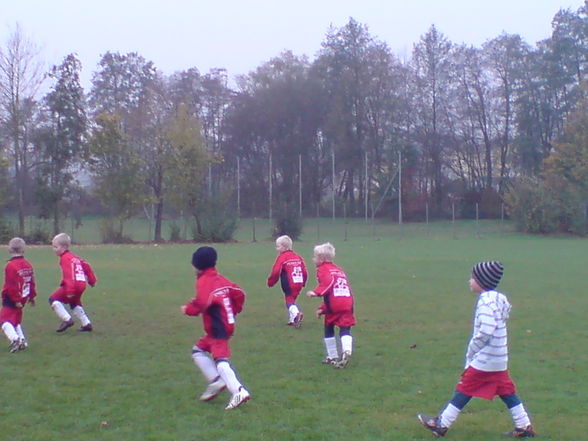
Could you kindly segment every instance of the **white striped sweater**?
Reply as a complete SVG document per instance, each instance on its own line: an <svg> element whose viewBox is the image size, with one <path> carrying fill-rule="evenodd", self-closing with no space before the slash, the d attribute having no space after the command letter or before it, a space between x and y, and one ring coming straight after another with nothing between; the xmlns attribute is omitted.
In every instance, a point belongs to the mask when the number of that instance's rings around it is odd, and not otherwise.
<svg viewBox="0 0 588 441"><path fill-rule="evenodd" d="M508 363L507 322L511 306L505 295L496 291L486 291L479 295L475 311L473 333L468 345L466 355L466 367L470 366L481 371L502 371L507 369Z"/></svg>

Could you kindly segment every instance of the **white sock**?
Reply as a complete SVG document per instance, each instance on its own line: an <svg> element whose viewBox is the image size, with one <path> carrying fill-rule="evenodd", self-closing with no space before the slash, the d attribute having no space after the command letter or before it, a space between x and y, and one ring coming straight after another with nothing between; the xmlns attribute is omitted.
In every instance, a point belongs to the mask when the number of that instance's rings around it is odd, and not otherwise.
<svg viewBox="0 0 588 441"><path fill-rule="evenodd" d="M19 337L14 327L11 323L5 321L2 325L2 329L7 338L10 342L12 342L19 339Z"/></svg>
<svg viewBox="0 0 588 441"><path fill-rule="evenodd" d="M347 352L352 353L352 347L353 339L352 335L344 335L340 337L342 350L343 352Z"/></svg>
<svg viewBox="0 0 588 441"><path fill-rule="evenodd" d="M21 325L20 324L15 327L15 329L17 334L20 340L26 340L26 338L22 329Z"/></svg>
<svg viewBox="0 0 588 441"><path fill-rule="evenodd" d="M59 318L63 321L66 321L71 320L71 316L66 310L63 304L59 301L53 301L51 305L51 307Z"/></svg>
<svg viewBox="0 0 588 441"><path fill-rule="evenodd" d="M235 372L227 361L220 361L217 365L218 372L225 383L230 393L233 394L237 393L242 385L237 378Z"/></svg>
<svg viewBox="0 0 588 441"><path fill-rule="evenodd" d="M89 325L91 322L86 314L84 309L82 308L84 307L78 305L78 306L74 307L73 311L72 311L75 316L77 317L83 327L84 326Z"/></svg>
<svg viewBox="0 0 588 441"><path fill-rule="evenodd" d="M531 424L530 419L522 403L509 409L515 426L517 428L525 428Z"/></svg>
<svg viewBox="0 0 588 441"><path fill-rule="evenodd" d="M289 315L289 321L290 323L294 321L295 318L299 312L297 305L293 304L291 305L290 305L288 309Z"/></svg>
<svg viewBox="0 0 588 441"><path fill-rule="evenodd" d="M331 337L329 338L324 338L324 341L328 358L334 359L339 357L338 352L337 345L335 337Z"/></svg>
<svg viewBox="0 0 588 441"><path fill-rule="evenodd" d="M440 424L442 427L449 428L453 424L460 414L461 410L452 404L448 403L444 410L441 413L439 417L440 419Z"/></svg>
<svg viewBox="0 0 588 441"><path fill-rule="evenodd" d="M195 352L192 353L192 358L195 364L200 370L209 383L219 376L219 371L218 373L217 367L212 358L202 351L198 350L194 347Z"/></svg>

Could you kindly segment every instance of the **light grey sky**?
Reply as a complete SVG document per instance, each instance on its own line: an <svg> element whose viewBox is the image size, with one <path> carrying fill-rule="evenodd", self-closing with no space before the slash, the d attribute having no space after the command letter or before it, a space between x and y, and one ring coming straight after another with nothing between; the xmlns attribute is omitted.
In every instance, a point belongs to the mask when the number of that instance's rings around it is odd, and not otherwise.
<svg viewBox="0 0 588 441"><path fill-rule="evenodd" d="M68 53L77 52L83 66L82 82L86 88L101 56L108 50L123 53L135 51L152 62L166 75L195 66L204 74L216 67L226 68L230 77L247 73L287 49L298 55L306 55L313 60L323 41L330 25L340 28L352 17L368 27L371 36L387 43L393 53L402 58L409 58L413 46L433 23L451 42L478 45L505 32L520 35L531 45L550 36L552 18L560 8L570 8L574 11L583 5L583 0L289 0L45 0L0 0L0 44L4 44L18 21L26 36L42 48L42 54L49 65L58 64Z"/></svg>

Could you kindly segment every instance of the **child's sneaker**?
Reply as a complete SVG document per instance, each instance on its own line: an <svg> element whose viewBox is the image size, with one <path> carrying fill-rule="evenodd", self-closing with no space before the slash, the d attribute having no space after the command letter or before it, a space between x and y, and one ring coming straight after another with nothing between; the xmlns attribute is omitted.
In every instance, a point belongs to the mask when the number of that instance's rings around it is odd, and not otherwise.
<svg viewBox="0 0 588 441"><path fill-rule="evenodd" d="M335 367L341 369L346 367L349 363L351 359L351 352L349 351L343 351L343 352L339 360L335 363Z"/></svg>
<svg viewBox="0 0 588 441"><path fill-rule="evenodd" d="M294 317L293 326L298 329L300 329L301 328L304 315L302 312L298 312L295 318Z"/></svg>
<svg viewBox="0 0 588 441"><path fill-rule="evenodd" d="M20 350L24 350L28 347L28 343L26 339L23 338L19 340L19 344L18 349Z"/></svg>
<svg viewBox="0 0 588 441"><path fill-rule="evenodd" d="M326 357L322 362L322 364L329 365L336 365L338 361L338 358L336 358Z"/></svg>
<svg viewBox="0 0 588 441"><path fill-rule="evenodd" d="M17 339L11 342L9 346L9 352L12 353L18 352L20 349L20 341Z"/></svg>
<svg viewBox="0 0 588 441"><path fill-rule="evenodd" d="M229 402L225 408L225 410L231 410L237 408L246 402L250 399L250 394L242 385L237 392L232 396Z"/></svg>
<svg viewBox="0 0 588 441"><path fill-rule="evenodd" d="M536 437L536 433L532 425L529 425L524 428L514 428L513 430L506 433L506 437L507 436L515 438Z"/></svg>
<svg viewBox="0 0 588 441"><path fill-rule="evenodd" d="M93 331L93 327L91 323L88 324L83 326L78 329L78 331L83 332L91 332Z"/></svg>
<svg viewBox="0 0 588 441"><path fill-rule="evenodd" d="M209 383L207 387L200 397L200 401L209 401L217 397L226 387L224 381L218 376L216 379Z"/></svg>
<svg viewBox="0 0 588 441"><path fill-rule="evenodd" d="M68 319L70 320L63 321L60 325L58 329L55 331L60 333L63 332L74 325L74 323L73 319Z"/></svg>
<svg viewBox="0 0 588 441"><path fill-rule="evenodd" d="M428 416L424 414L418 414L417 417L423 426L432 432L435 437L444 437L448 429L445 427L440 426L439 419L438 417L433 418Z"/></svg>

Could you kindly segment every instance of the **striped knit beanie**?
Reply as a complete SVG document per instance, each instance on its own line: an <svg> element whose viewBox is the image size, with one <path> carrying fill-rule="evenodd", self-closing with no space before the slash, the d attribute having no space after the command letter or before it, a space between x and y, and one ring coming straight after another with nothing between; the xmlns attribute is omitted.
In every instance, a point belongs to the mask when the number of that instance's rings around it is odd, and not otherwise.
<svg viewBox="0 0 588 441"><path fill-rule="evenodd" d="M472 274L475 279L480 285L483 288L487 290L492 290L496 288L502 277L504 270L502 263L495 261L488 261L484 262L481 262L473 266Z"/></svg>

